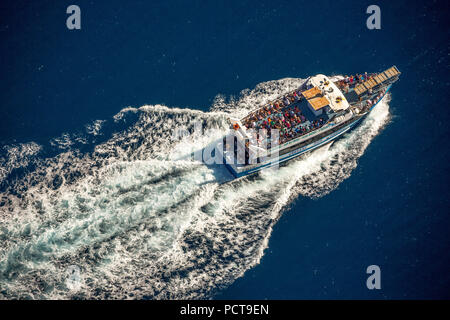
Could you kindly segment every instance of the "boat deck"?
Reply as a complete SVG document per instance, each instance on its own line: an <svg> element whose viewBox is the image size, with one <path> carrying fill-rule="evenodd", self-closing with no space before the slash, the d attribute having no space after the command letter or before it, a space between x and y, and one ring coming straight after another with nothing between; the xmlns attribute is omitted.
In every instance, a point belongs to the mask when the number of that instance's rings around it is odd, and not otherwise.
<svg viewBox="0 0 450 320"><path fill-rule="evenodd" d="M264 129L268 131L275 129L280 130L280 144L281 144L298 137L320 127L329 120L329 115L326 113L317 116L308 108L306 99L301 96L301 91L297 90L297 96L289 96L282 98L280 102L272 103L254 111L245 117L242 122L247 129L253 129L257 130Z"/></svg>

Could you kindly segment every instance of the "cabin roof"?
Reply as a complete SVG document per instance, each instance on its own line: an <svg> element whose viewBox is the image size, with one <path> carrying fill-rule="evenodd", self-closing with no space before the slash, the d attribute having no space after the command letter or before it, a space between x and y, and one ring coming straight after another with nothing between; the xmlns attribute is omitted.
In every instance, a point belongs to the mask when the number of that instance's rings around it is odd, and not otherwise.
<svg viewBox="0 0 450 320"><path fill-rule="evenodd" d="M317 97L315 98L309 99L308 101L313 108L313 109L317 111L318 110L330 104L330 103L327 98L323 97Z"/></svg>
<svg viewBox="0 0 450 320"><path fill-rule="evenodd" d="M309 99L313 98L318 95L321 94L321 90L319 88L315 87L312 88L301 93L307 99Z"/></svg>

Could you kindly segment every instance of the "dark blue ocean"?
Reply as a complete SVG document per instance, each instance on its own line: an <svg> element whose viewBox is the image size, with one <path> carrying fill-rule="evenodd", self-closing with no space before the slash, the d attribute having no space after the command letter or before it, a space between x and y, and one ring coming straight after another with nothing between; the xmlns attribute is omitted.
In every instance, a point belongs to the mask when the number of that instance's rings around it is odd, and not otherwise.
<svg viewBox="0 0 450 320"><path fill-rule="evenodd" d="M0 297L64 298L63 289L44 270L61 270L80 261L86 284L84 297L96 297L95 292L109 291L98 296L105 298L137 297L142 298L288 299L450 299L450 214L449 205L450 151L448 145L450 113L447 105L449 98L449 9L446 1L67 1L41 1L3 1L0 5L0 158L5 174L0 186L0 243L4 242L0 265ZM257 264L246 259L247 247L226 255L236 247L218 244L199 235L203 232L226 238L212 222L192 229L179 255L194 250L197 258L186 257L182 272L152 265L173 247L168 234L176 234L177 213L153 228L148 220L131 223L134 216L121 220L119 209L114 222L102 217L98 230L90 230L89 219L105 208L99 199L119 185L133 189L135 181L121 181L131 169L125 165L107 188L102 188L89 179L103 169L103 161L112 167L119 152L141 152L126 159L137 159L133 173L155 170L145 162L146 153L139 147L148 134L117 140L141 114L134 112L120 124L111 120L125 108L156 105L209 112L218 95L226 100L267 81L289 78L306 78L314 74L339 75L382 71L395 64L402 74L391 90L388 120L355 161L356 165L332 190L317 197L300 194L288 200L267 234L267 244ZM369 30L366 26L366 7L375 3L381 8L381 30ZM367 290L366 267L377 264L381 270L381 290ZM73 3L81 8L81 30L68 30L66 8ZM84 178L87 197L80 200L74 190L63 204L54 204L69 193L58 188L75 183ZM149 116L145 133L159 131L176 116L164 118L161 113ZM253 253L252 241L264 242L257 232L226 229L235 238L244 237ZM124 285L130 273L141 279L152 272L155 282ZM46 182L35 177L49 175L44 168L70 170L70 175L56 175ZM181 195L176 205L181 216L192 214L186 201ZM28 229L22 230L14 220L22 214L33 220ZM148 236L148 243L139 243L139 256L125 244ZM130 197L120 203L130 210L144 200ZM199 212L215 212L216 204L201 203ZM111 282L97 282L98 269L112 278ZM155 136L150 147L160 154L161 140ZM266 207L250 204L254 215L263 213ZM151 236L142 231L155 229L159 242L154 244ZM164 204L167 188L154 195ZM97 150L99 144L108 144L108 155ZM142 232L122 241L122 235L136 231ZM210 288L195 284L204 276ZM28 293L25 284L28 280L36 285ZM211 214L206 218L218 221L225 218ZM98 120L106 121L98 136L95 126L104 123ZM90 155L89 166L83 167L85 155ZM143 253L148 245L155 251L147 255ZM168 203L161 216L175 206ZM85 240L95 232L96 241ZM244 202L239 214L248 211ZM222 192L211 198L219 202ZM163 286L170 282L170 293ZM178 296L177 285L183 288Z"/></svg>

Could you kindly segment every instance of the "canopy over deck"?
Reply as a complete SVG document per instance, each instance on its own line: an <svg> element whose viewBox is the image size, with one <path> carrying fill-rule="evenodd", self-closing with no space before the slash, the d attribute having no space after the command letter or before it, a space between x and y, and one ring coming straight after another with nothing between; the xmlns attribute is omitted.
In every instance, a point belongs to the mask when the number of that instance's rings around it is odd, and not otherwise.
<svg viewBox="0 0 450 320"><path fill-rule="evenodd" d="M312 88L301 93L307 99L309 99L313 98L318 95L321 94L321 90L319 88L315 87Z"/></svg>
<svg viewBox="0 0 450 320"><path fill-rule="evenodd" d="M324 97L318 97L310 99L308 101L313 108L313 109L317 111L318 110L330 104L330 102Z"/></svg>
<svg viewBox="0 0 450 320"><path fill-rule="evenodd" d="M384 83L393 78L397 77L400 73L396 66L394 66L380 73L373 78L366 81L357 85L356 85L354 90L355 92L358 96L362 95L365 91L375 87Z"/></svg>

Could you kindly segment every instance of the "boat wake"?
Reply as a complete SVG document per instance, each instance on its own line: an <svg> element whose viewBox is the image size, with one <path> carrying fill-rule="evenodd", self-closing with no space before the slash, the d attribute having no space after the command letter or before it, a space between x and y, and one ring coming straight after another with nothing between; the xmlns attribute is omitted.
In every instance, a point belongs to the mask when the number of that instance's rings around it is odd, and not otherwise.
<svg viewBox="0 0 450 320"><path fill-rule="evenodd" d="M285 207L298 196L318 198L334 190L349 176L370 142L389 120L388 95L360 125L328 148L322 148L282 166L275 174L269 171L223 184L223 178L218 170L183 157L227 133L227 115L241 117L254 107L300 86L304 79L284 79L259 84L254 90L243 91L239 98L217 97L210 112L171 108L159 105L124 109L109 121L98 121L86 126L83 136L66 134L44 146L33 143L3 147L0 158L0 298L63 299L77 298L102 299L146 298L153 299L177 299L208 298L258 264L267 245L273 227ZM75 267L77 271L76 285L67 281ZM177 139L173 132L180 129L190 134ZM195 134L194 128L199 122L204 130L202 135ZM48 157L47 149L58 151Z"/></svg>

